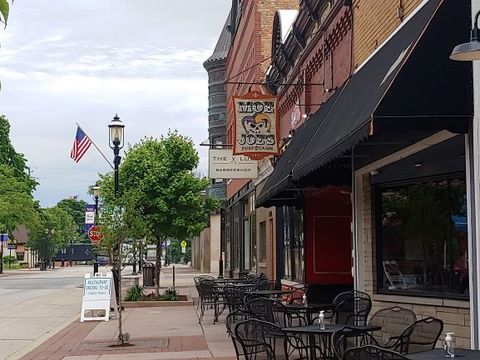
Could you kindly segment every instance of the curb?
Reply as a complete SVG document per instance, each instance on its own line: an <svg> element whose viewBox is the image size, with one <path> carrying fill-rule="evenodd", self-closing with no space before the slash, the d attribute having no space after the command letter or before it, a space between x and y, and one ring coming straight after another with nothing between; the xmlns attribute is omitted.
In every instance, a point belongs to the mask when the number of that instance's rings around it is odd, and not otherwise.
<svg viewBox="0 0 480 360"><path fill-rule="evenodd" d="M80 317L77 314L58 326L50 330L46 333L42 335L33 342L29 344L25 347L12 354L5 359L7 360L15 360L19 359L34 350L43 343L52 337L57 334L75 321L79 320Z"/></svg>

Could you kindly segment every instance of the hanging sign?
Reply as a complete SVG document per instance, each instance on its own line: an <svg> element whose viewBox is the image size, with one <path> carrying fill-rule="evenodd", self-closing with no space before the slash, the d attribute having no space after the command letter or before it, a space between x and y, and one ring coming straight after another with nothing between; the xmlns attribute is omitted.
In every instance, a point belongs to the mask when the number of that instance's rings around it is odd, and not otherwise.
<svg viewBox="0 0 480 360"><path fill-rule="evenodd" d="M259 92L254 91L248 93L243 96L234 96L233 101L235 121L234 130L233 155L246 155L252 159L257 160L269 155L276 155L279 153L277 124L276 107L276 98L270 95L264 95Z"/></svg>
<svg viewBox="0 0 480 360"><path fill-rule="evenodd" d="M85 224L94 224L95 222L95 205L93 205L87 204L85 210Z"/></svg>
<svg viewBox="0 0 480 360"><path fill-rule="evenodd" d="M258 177L258 173L257 162L244 155L233 155L233 151L230 149L211 149L209 152L209 177L212 179L252 179Z"/></svg>

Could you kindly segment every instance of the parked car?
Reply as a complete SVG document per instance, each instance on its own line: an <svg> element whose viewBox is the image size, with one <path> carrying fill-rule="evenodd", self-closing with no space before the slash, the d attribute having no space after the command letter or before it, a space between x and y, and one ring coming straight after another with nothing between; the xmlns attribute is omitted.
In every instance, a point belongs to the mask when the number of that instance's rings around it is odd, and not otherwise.
<svg viewBox="0 0 480 360"><path fill-rule="evenodd" d="M101 266L103 266L110 265L110 261L109 257L105 256L99 256L101 255L97 256L97 263Z"/></svg>

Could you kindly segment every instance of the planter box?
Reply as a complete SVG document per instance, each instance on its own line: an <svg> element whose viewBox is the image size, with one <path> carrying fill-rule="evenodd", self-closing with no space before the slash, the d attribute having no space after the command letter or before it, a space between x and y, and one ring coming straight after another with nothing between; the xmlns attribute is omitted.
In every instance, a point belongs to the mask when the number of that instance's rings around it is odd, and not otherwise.
<svg viewBox="0 0 480 360"><path fill-rule="evenodd" d="M192 299L188 299L186 295L178 295L179 300L175 301L160 301L156 300L134 301L124 301L123 304L125 308L129 308L150 307L161 307L184 306L193 306L193 302Z"/></svg>

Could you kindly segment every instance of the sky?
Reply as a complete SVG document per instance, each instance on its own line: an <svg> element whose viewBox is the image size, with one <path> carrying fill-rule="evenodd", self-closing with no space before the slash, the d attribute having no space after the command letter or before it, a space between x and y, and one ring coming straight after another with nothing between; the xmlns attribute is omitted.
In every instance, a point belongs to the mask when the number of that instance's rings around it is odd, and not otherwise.
<svg viewBox="0 0 480 360"><path fill-rule="evenodd" d="M108 145L108 125L117 112L125 127L125 143L134 144L144 137L159 137L174 129L193 140L199 152L200 160L199 172L206 176L208 167L207 148L198 145L208 138L208 78L202 64L212 53L226 19L231 4L229 0L73 0L20 0L11 5L8 27L0 32L0 113L9 119L11 127L10 138L16 150L25 155L32 174L40 184L34 195L43 207L53 206L62 199L76 196L88 202L93 202L87 190L98 178L98 174L109 172L110 166L92 145L78 164L69 157L78 123L109 160L113 160L113 152Z"/></svg>

